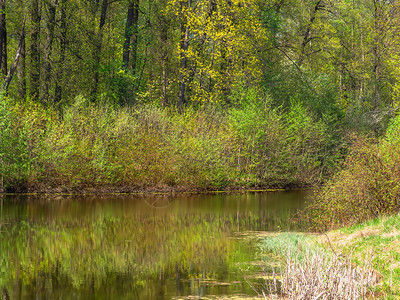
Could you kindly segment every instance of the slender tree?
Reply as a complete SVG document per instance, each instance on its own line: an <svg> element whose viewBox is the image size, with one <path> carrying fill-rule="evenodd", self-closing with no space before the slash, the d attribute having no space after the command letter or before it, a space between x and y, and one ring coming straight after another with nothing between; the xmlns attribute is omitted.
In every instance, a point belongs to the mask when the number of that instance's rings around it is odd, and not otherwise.
<svg viewBox="0 0 400 300"><path fill-rule="evenodd" d="M32 99L39 99L40 91L40 45L40 29L41 17L39 7L39 0L32 0L31 5L31 12L30 10L31 18L31 28L30 63L30 95Z"/></svg>
<svg viewBox="0 0 400 300"><path fill-rule="evenodd" d="M1 72L3 76L3 79L7 74L7 40L6 19L6 0L0 0L0 56L1 56L0 60Z"/></svg>
<svg viewBox="0 0 400 300"><path fill-rule="evenodd" d="M181 0L180 3L179 19L180 21L180 72L179 89L178 102L177 106L179 111L181 111L184 104L186 104L185 91L187 82L187 78L186 74L187 70L187 60L188 62L187 54L188 46L189 48L188 34L187 13L185 12L187 9L191 9L191 0Z"/></svg>
<svg viewBox="0 0 400 300"><path fill-rule="evenodd" d="M51 0L47 2L47 20L46 24L47 30L46 43L44 51L44 60L43 77L43 81L42 88L43 86L42 97L42 102L45 103L49 102L49 95L51 86L53 66L52 59L53 45L55 32L56 20L56 9L58 5L58 0ZM54 101L54 98L51 100Z"/></svg>
<svg viewBox="0 0 400 300"><path fill-rule="evenodd" d="M125 34L125 38L123 50L123 63L126 70L131 69L134 76L136 73L138 38L138 31L139 9L139 0L130 0L128 10L126 22Z"/></svg>
<svg viewBox="0 0 400 300"><path fill-rule="evenodd" d="M107 12L109 4L108 0L102 0L100 19L98 32L97 36L94 40L94 68L95 68L93 76L93 84L91 92L91 97L92 101L97 95L99 82L99 72L101 57L103 38L103 28L106 22Z"/></svg>
<svg viewBox="0 0 400 300"><path fill-rule="evenodd" d="M60 10L61 10L60 17L60 33L59 37L60 51L58 64L57 77L55 88L55 92L54 101L56 104L61 103L63 90L62 86L63 80L65 59L67 44L67 21L66 10L67 0L61 0L60 5L61 5Z"/></svg>

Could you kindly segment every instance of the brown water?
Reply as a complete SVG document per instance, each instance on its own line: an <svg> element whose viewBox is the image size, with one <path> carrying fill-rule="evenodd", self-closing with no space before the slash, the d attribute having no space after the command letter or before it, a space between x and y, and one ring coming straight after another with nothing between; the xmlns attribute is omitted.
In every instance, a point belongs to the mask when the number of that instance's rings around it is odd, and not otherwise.
<svg viewBox="0 0 400 300"><path fill-rule="evenodd" d="M234 194L162 195L143 196L133 195L81 196L0 196L0 288L4 299L198 299L255 296L255 292L244 278L260 272L261 267L253 262L257 260L258 248L256 239L248 238L255 231L276 231L299 230L298 225L288 222L289 216L303 208L308 192L252 192Z"/></svg>

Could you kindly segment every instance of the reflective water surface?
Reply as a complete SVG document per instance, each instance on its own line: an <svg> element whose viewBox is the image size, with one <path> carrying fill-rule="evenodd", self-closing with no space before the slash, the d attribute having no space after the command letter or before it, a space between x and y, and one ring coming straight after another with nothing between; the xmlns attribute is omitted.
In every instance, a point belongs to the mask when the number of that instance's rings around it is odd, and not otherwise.
<svg viewBox="0 0 400 300"><path fill-rule="evenodd" d="M260 192L203 194L157 195L55 196L0 196L0 287L3 299L185 299L241 297L256 295L245 278L260 272L261 267L255 263L258 250L255 239L245 238L255 231L276 231L299 230L297 224L288 222L288 218L304 206L308 192L291 191L287 192Z"/></svg>

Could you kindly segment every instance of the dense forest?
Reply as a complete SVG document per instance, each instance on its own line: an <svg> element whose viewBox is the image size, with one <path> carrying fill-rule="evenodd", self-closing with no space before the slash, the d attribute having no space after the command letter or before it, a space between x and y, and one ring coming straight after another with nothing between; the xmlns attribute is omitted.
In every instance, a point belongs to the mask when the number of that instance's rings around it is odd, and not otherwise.
<svg viewBox="0 0 400 300"><path fill-rule="evenodd" d="M92 295L111 298L99 287L109 281L113 290L144 289L153 280L164 284L169 273L179 291L183 277L186 285L209 284L216 276L218 289L230 285L220 280L219 271L227 275L229 270L246 270L237 263L248 259L232 246L237 233L269 230L268 221L277 233L288 228L305 228L319 232L369 221L366 225L344 229L344 234L331 231L332 243L326 234L328 252L313 249L303 235L266 235L264 248L275 257L286 256L286 267L279 288L289 298L350 298L332 286L355 287L352 298L400 295L400 258L399 253L400 215L400 1L394 0L25 0L0 0L0 230L0 286L4 300L9 298L7 289L21 293L24 285L33 290L36 298L41 285L47 298L52 288L58 294L58 283L67 282L68 294L78 295L76 288L82 285ZM94 199L70 201L61 194L154 192L255 191L312 187L312 201L292 218L293 227L285 216L271 213L275 202L284 203L276 211L294 210L285 200L273 201L246 193L243 201L213 199L209 210L204 202L199 205L186 199L160 212L155 205L163 197L142 205L152 209L150 214L136 206L129 210L126 203L142 203L137 199L108 199L104 211ZM32 204L43 195L15 203L7 193L55 193L56 197L43 197L45 204L41 207ZM273 280L277 291L275 267L282 263L266 262L264 271L252 277L263 281L263 289ZM372 263L373 286L383 279L377 288L367 292L364 275L354 265L363 261ZM317 283L324 287L313 294L309 290ZM204 255L205 273L198 268ZM252 210L247 213L249 203L259 203ZM211 271L208 266L218 266L218 272ZM289 297L289 289L299 294Z"/></svg>
<svg viewBox="0 0 400 300"><path fill-rule="evenodd" d="M124 191L146 189L169 190L310 186L323 182L340 168L354 140L361 136L379 139L385 132L399 105L399 24L400 5L397 1L323 0L304 1L300 0L153 0L94 0L0 0L0 69L4 80L0 105L0 131L2 142L0 146L0 189L8 191L70 191L86 189Z"/></svg>

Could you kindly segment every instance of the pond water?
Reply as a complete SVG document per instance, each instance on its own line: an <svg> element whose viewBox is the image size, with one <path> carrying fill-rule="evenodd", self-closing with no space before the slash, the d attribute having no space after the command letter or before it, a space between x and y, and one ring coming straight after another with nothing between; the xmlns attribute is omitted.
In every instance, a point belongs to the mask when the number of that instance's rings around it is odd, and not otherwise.
<svg viewBox="0 0 400 300"><path fill-rule="evenodd" d="M0 287L3 299L206 299L252 297L256 295L246 278L252 278L261 271L261 266L256 263L258 251L257 240L248 236L256 236L255 232L299 230L298 225L287 221L291 215L304 207L308 192L300 191L280 192L253 192L226 194L132 195L84 196L0 196Z"/></svg>

